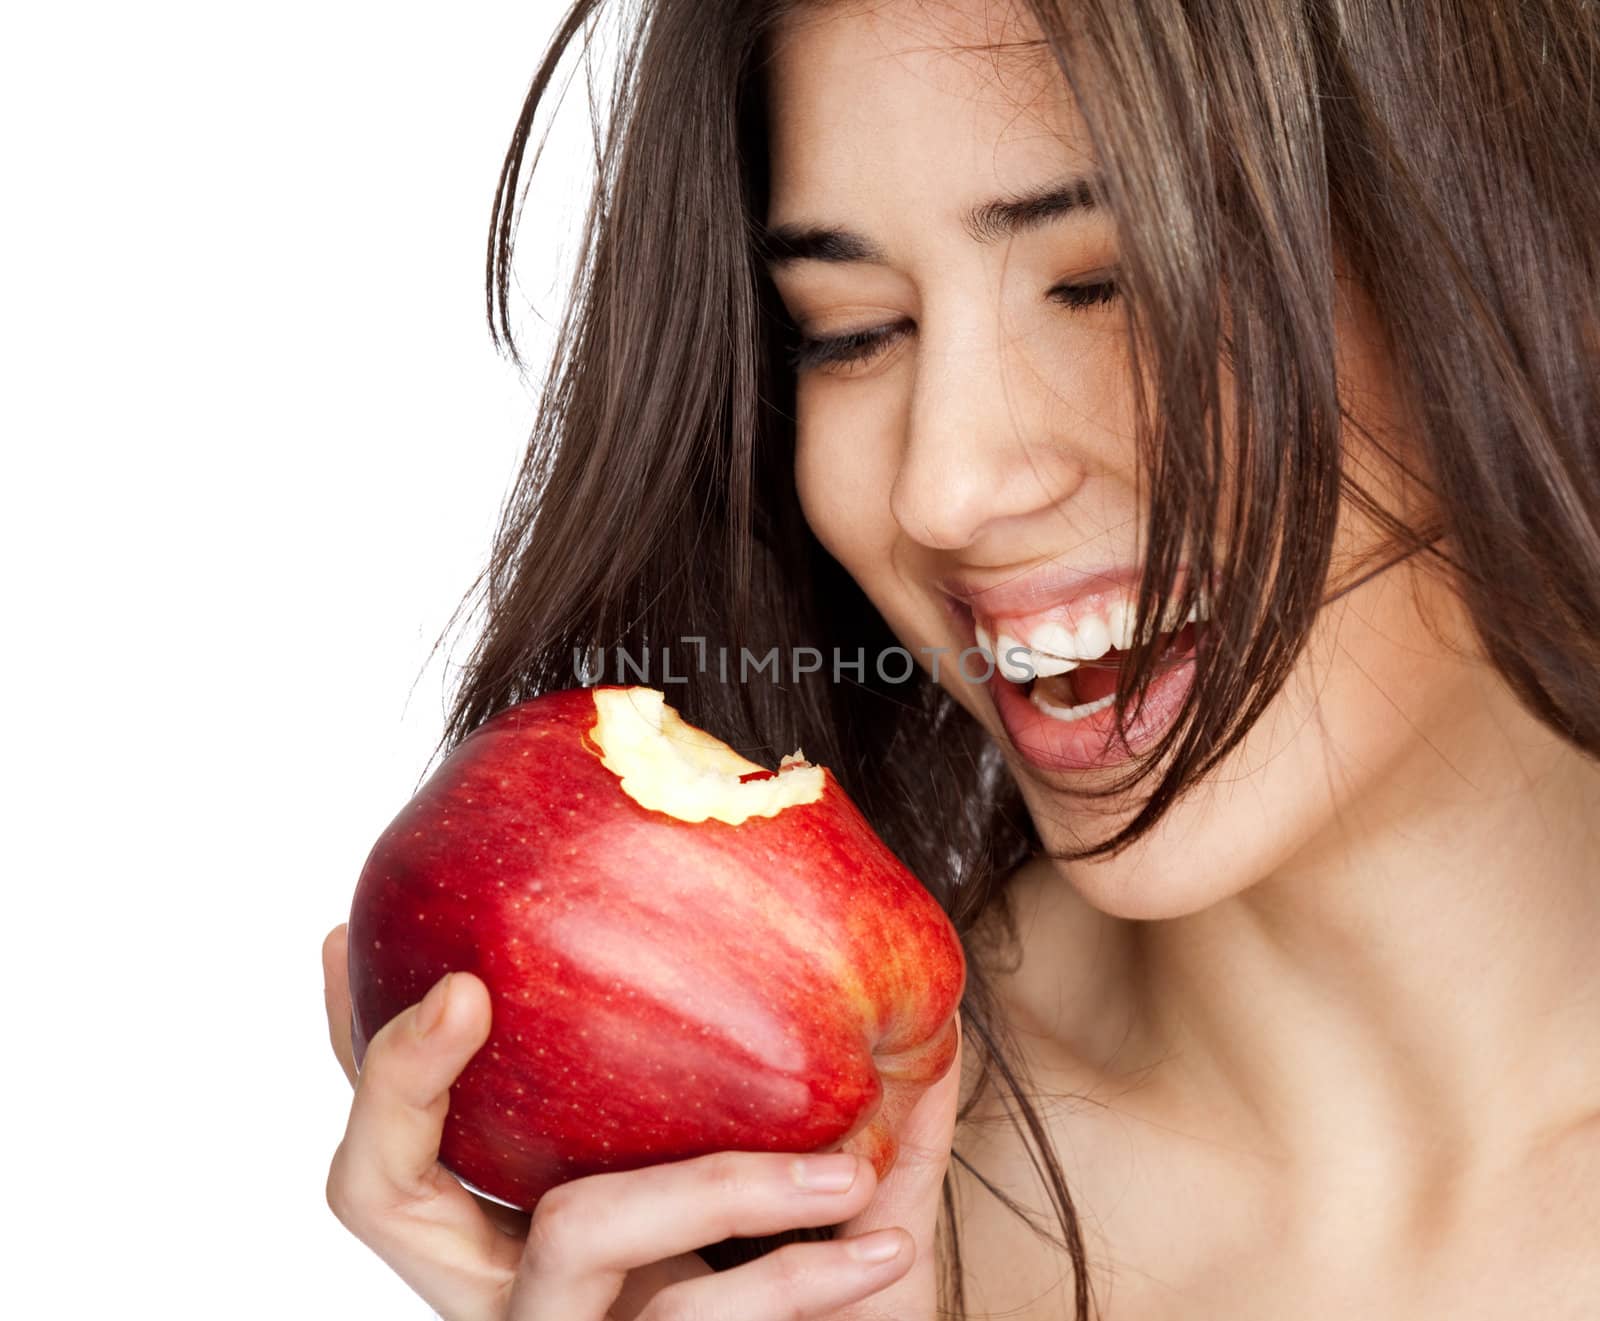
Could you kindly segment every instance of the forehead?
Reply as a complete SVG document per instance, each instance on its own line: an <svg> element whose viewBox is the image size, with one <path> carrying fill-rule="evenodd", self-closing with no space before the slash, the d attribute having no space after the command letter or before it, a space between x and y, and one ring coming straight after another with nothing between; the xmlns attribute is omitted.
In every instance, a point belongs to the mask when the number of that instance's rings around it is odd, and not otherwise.
<svg viewBox="0 0 1600 1321"><path fill-rule="evenodd" d="M847 212L864 224L897 216L955 217L970 199L1025 189L1065 172L1092 173L1094 158L1085 126L1042 34L1028 13L1009 0L876 0L872 3L807 4L788 17L772 35L766 65L771 193L767 219L779 223Z"/></svg>

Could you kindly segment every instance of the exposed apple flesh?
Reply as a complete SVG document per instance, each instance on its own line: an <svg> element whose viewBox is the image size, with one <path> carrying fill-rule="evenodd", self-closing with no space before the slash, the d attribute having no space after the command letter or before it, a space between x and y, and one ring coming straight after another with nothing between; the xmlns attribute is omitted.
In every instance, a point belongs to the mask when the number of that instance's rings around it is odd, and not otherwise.
<svg viewBox="0 0 1600 1321"><path fill-rule="evenodd" d="M902 1114L952 1062L965 965L959 940L941 908L876 835L827 770L793 756L769 771L682 720L654 689L609 687L558 692L504 711L461 742L373 846L356 891L348 936L357 1061L374 1033L448 971L472 971L488 984L493 1005L492 1034L453 1087L440 1159L470 1186L525 1210L554 1185L588 1173L629 1168L720 1150L855 1150L886 1172Z"/></svg>

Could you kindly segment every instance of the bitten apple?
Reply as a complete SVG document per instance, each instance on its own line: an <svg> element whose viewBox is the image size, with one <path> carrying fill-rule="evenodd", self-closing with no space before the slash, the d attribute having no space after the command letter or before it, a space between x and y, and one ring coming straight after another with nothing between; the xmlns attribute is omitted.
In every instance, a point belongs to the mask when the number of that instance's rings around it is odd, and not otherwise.
<svg viewBox="0 0 1600 1321"><path fill-rule="evenodd" d="M440 1159L472 1188L527 1210L551 1187L572 1178L726 1150L854 1150L884 1173L894 1160L896 1127L917 1096L952 1064L965 966L960 941L941 908L878 837L827 770L794 756L768 771L681 719L653 688L605 687L558 692L505 710L462 741L376 842L357 886L349 924L349 969L357 1062L373 1034L448 971L472 971L490 988L492 1033L452 1088Z"/></svg>

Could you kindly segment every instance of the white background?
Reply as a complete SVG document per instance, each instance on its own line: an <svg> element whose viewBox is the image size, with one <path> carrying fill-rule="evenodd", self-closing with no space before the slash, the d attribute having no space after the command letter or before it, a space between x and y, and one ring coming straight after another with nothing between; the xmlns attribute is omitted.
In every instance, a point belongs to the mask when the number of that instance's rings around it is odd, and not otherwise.
<svg viewBox="0 0 1600 1321"><path fill-rule="evenodd" d="M450 646L429 654L479 567L533 415L532 393L490 346L482 310L483 249L496 174L526 87L564 7L548 0L438 4L283 1L270 5L56 3L9 7L0 49L0 289L5 593L4 918L6 1230L0 1313L17 1317L421 1317L433 1315L327 1212L322 1188L350 1095L326 1042L318 945L344 914L368 847L415 787L441 729ZM586 106L581 79L573 85L527 209L521 265L524 300L548 318L559 313L588 183Z"/></svg>

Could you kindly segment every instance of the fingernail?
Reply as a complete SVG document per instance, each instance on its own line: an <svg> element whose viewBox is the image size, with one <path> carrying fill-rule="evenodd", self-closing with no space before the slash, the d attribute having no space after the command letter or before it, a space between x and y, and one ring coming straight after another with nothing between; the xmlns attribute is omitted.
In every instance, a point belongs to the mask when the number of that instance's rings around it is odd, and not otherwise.
<svg viewBox="0 0 1600 1321"><path fill-rule="evenodd" d="M845 1191L852 1187L856 1179L859 1163L856 1157L847 1152L807 1157L794 1161L791 1166L792 1177L797 1186L809 1191L836 1193Z"/></svg>
<svg viewBox="0 0 1600 1321"><path fill-rule="evenodd" d="M902 1236L893 1230L886 1230L846 1241L846 1252L854 1259L861 1262L879 1264L887 1262L898 1256L902 1249Z"/></svg>
<svg viewBox="0 0 1600 1321"><path fill-rule="evenodd" d="M426 1037L436 1028L443 1019L448 997L450 980L453 974L448 973L440 981L433 986L418 1007L416 1023L419 1035Z"/></svg>

